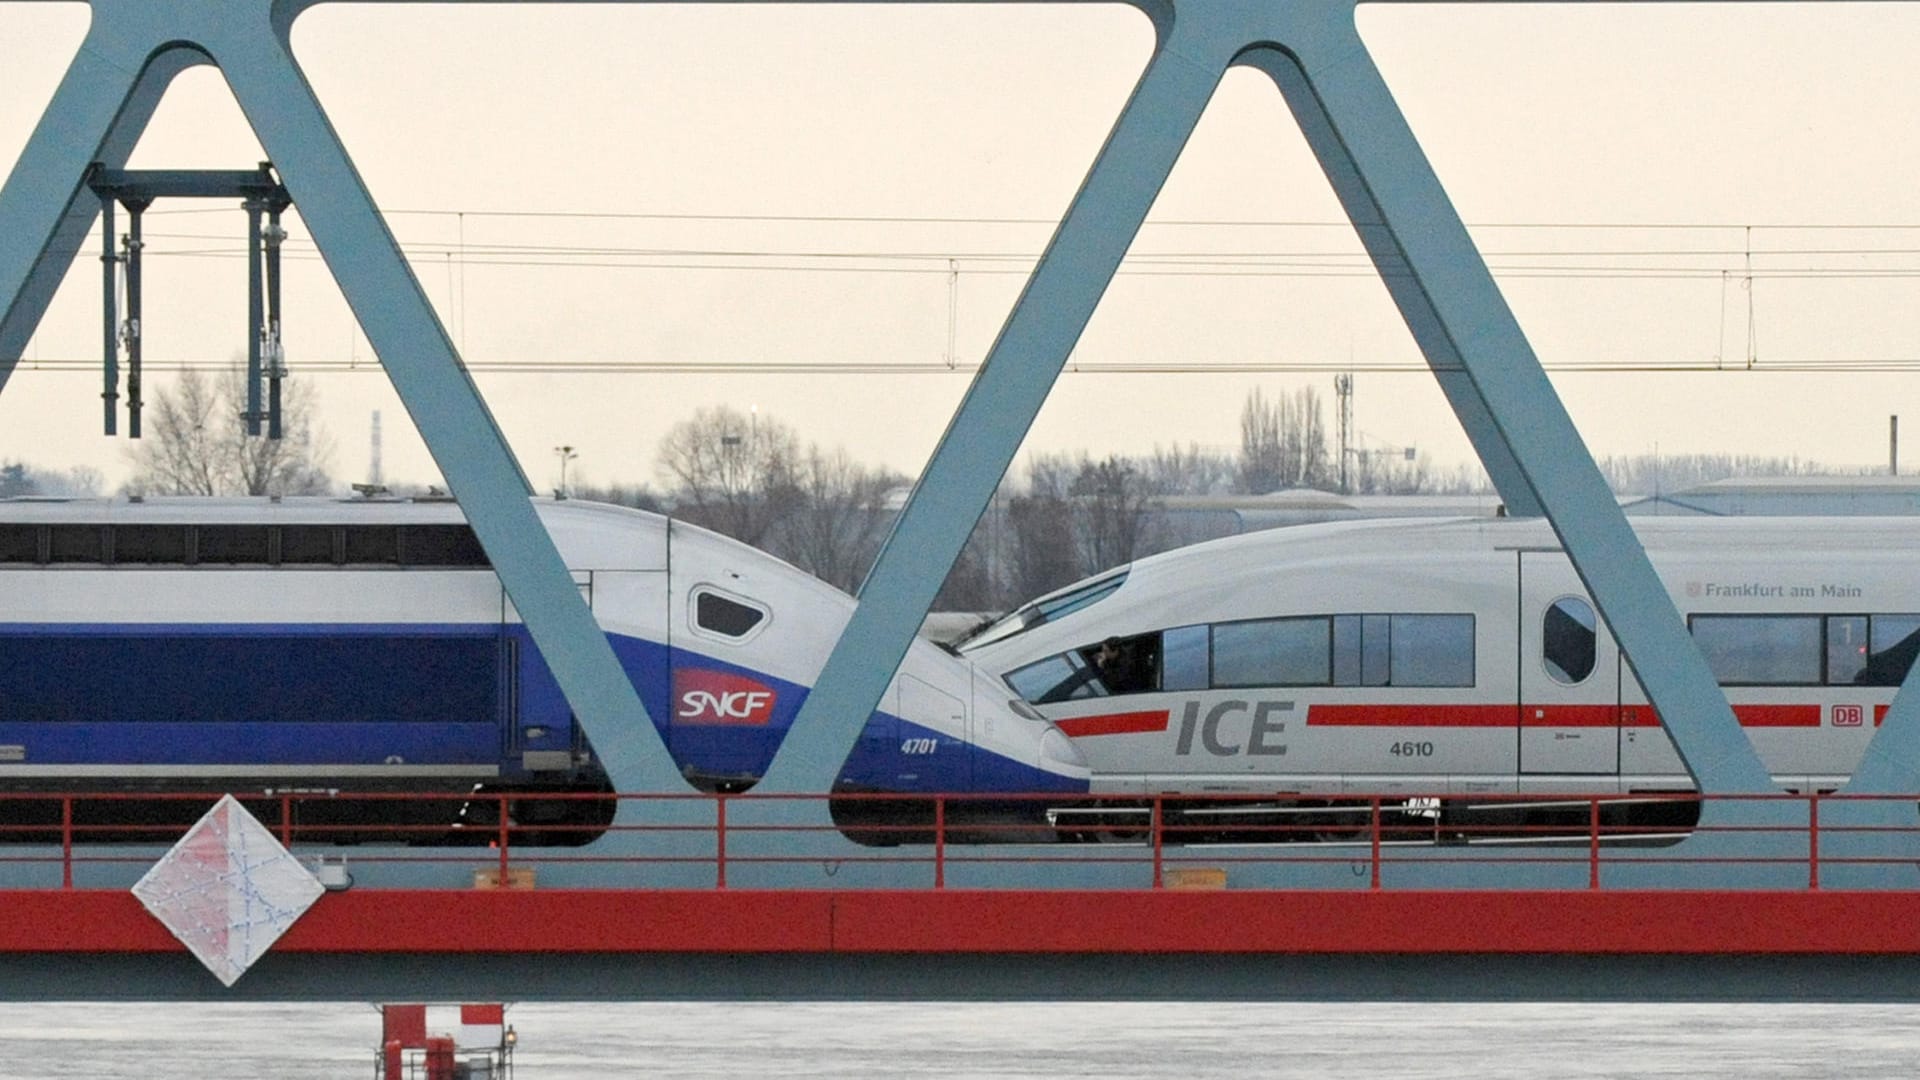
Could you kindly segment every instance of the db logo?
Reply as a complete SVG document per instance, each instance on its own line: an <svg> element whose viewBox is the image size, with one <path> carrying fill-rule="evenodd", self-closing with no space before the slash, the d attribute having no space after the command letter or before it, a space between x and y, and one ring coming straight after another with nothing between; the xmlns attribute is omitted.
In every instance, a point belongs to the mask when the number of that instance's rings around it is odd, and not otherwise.
<svg viewBox="0 0 1920 1080"><path fill-rule="evenodd" d="M1859 705L1835 705L1832 709L1832 724L1836 727L1846 727L1863 726L1864 720L1864 707Z"/></svg>
<svg viewBox="0 0 1920 1080"><path fill-rule="evenodd" d="M764 726L771 720L777 696L772 689L748 677L701 669L675 669L673 679L676 720L685 724Z"/></svg>

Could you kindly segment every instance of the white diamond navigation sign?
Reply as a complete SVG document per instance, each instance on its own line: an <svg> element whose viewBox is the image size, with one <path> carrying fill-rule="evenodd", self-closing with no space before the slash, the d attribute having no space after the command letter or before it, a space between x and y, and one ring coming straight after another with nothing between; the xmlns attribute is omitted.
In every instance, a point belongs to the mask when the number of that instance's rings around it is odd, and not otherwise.
<svg viewBox="0 0 1920 1080"><path fill-rule="evenodd" d="M133 888L133 894L225 985L231 987L324 892L323 886L278 840L231 795L223 797Z"/></svg>

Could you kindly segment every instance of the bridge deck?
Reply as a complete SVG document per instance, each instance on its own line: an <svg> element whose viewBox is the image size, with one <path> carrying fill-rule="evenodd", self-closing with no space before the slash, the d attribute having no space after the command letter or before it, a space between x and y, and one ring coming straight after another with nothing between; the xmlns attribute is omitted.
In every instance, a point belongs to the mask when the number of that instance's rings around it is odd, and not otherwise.
<svg viewBox="0 0 1920 1080"><path fill-rule="evenodd" d="M868 890L356 890L326 895L273 947L276 954L638 954L642 953L959 954L1247 954L1920 955L1920 894L1873 891L1500 891ZM184 947L129 894L116 890L37 890L0 893L0 954L185 954Z"/></svg>

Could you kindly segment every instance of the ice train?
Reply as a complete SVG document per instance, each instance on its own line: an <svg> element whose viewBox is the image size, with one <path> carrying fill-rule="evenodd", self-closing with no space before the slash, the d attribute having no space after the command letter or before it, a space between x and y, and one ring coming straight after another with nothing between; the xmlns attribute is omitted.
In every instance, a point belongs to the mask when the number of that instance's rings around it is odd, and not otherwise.
<svg viewBox="0 0 1920 1080"><path fill-rule="evenodd" d="M1333 522L1248 534L1150 557L1040 598L961 642L961 653L995 672L1085 750L1097 792L1148 794L1280 794L1306 805L1359 793L1445 795L1662 792L1691 789L1691 777L1545 520ZM1920 646L1920 554L1911 519L1653 518L1635 522L1638 535L1763 763L1783 790L1832 790L1851 774Z"/></svg>
<svg viewBox="0 0 1920 1080"><path fill-rule="evenodd" d="M514 792L521 817L565 821L600 803L535 796L605 789L605 774L457 505L444 499L0 500L0 791L309 789ZM536 509L684 776L698 789L746 789L765 771L854 606L851 598L770 555L660 515L584 502L541 500ZM836 790L856 792L1085 792L1089 774L1073 744L976 665L916 640L840 773Z"/></svg>

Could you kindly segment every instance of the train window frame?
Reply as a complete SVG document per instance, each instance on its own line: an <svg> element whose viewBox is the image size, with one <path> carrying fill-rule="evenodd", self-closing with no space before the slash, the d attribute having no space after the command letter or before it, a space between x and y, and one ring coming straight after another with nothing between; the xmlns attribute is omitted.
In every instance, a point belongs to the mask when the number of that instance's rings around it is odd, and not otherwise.
<svg viewBox="0 0 1920 1080"><path fill-rule="evenodd" d="M164 523L123 523L113 527L112 553L114 564L141 567L188 565L194 549L194 536L190 526ZM160 550L170 538L175 544L167 550Z"/></svg>
<svg viewBox="0 0 1920 1080"><path fill-rule="evenodd" d="M773 620L773 611L768 605L710 583L698 583L689 590L686 613L688 626L695 635L731 645L742 645L759 636ZM704 597L713 597L728 603L757 612L761 617L741 634L733 635L705 625L701 622L700 601Z"/></svg>
<svg viewBox="0 0 1920 1080"><path fill-rule="evenodd" d="M1541 611L1540 624L1539 661L1544 673L1556 684L1568 687L1580 686L1592 677L1598 666L1599 652L1598 613L1591 601L1581 595L1567 594L1554 599ZM1549 621L1556 612L1565 614L1587 633L1584 643L1585 659L1584 670L1577 674L1549 653L1549 646L1555 639L1549 628ZM1584 618L1563 611L1563 605L1576 604L1584 611Z"/></svg>
<svg viewBox="0 0 1920 1080"><path fill-rule="evenodd" d="M1389 616L1389 686L1399 688L1470 688L1477 685L1477 619L1473 613L1447 612L1399 612ZM1442 623L1452 626L1464 626L1464 633L1459 642L1453 642L1443 637L1426 639L1446 641L1452 648L1464 643L1464 668L1461 674L1447 681L1414 681L1402 665L1403 649L1418 650L1415 655L1441 655L1420 648L1421 637L1415 634L1412 625L1416 620L1422 623Z"/></svg>
<svg viewBox="0 0 1920 1080"><path fill-rule="evenodd" d="M1107 690L1098 677L1098 673L1085 658L1081 649L1071 649L1029 663L1007 673L1003 680L1024 700L1033 705L1042 705L1107 696ZM1029 673L1040 673L1049 681L1027 685Z"/></svg>
<svg viewBox="0 0 1920 1080"><path fill-rule="evenodd" d="M1210 687L1217 689L1242 689L1268 687L1324 687L1333 685L1333 623L1330 615L1300 615L1212 623L1209 653ZM1273 680L1231 681L1223 679L1221 669L1222 655L1221 630L1237 633L1243 631L1252 632L1260 627L1288 624L1316 624L1322 637L1320 675L1317 680L1301 680L1285 669L1285 652L1275 652L1273 659L1278 666ZM1281 639L1275 641L1283 648L1294 643Z"/></svg>
<svg viewBox="0 0 1920 1080"><path fill-rule="evenodd" d="M1876 664L1912 644L1920 652L1920 614L1903 612L1868 614L1869 629L1868 634L1869 652L1859 678L1849 685L1866 686L1903 686L1907 674L1914 662L1914 656L1906 655L1904 665L1900 665L1900 658L1896 656L1890 663L1901 666L1897 678L1890 673L1884 678L1864 678L1877 671ZM1881 643L1881 632L1888 622L1912 624L1905 634L1881 648L1874 648Z"/></svg>
<svg viewBox="0 0 1920 1080"><path fill-rule="evenodd" d="M976 634L961 640L955 644L963 651L1003 641L1062 617L1079 611L1108 598L1124 584L1132 570L1130 564L1086 583L1072 586L1034 601L987 625Z"/></svg>
<svg viewBox="0 0 1920 1080"><path fill-rule="evenodd" d="M414 523L401 526L398 531L399 564L404 567L440 569L491 569L491 564L480 541L470 525L465 523Z"/></svg>
<svg viewBox="0 0 1920 1080"><path fill-rule="evenodd" d="M1211 681L1211 625L1202 623L1168 628L1160 632L1160 691L1165 692L1199 691L1209 689ZM1177 657L1183 660L1177 665L1169 661ZM1173 677L1177 670L1181 677Z"/></svg>
<svg viewBox="0 0 1920 1080"><path fill-rule="evenodd" d="M1828 614L1823 617L1823 684L1829 686L1873 685L1859 680L1864 678L1875 655L1871 647L1871 618L1864 614ZM1836 633L1841 630L1857 631L1859 639L1857 646L1846 640L1851 634Z"/></svg>
<svg viewBox="0 0 1920 1080"><path fill-rule="evenodd" d="M323 523L294 523L277 526L274 533L276 541L275 555L277 566L300 568L338 566L344 562L344 533L340 526ZM310 557L306 543L323 536L327 542L325 558ZM297 542L289 544L289 532L293 532Z"/></svg>
<svg viewBox="0 0 1920 1080"><path fill-rule="evenodd" d="M342 564L361 568L372 567L398 567L402 565L401 554L400 526L392 523L373 523L369 524L348 524L343 527Z"/></svg>
<svg viewBox="0 0 1920 1080"><path fill-rule="evenodd" d="M111 539L107 526L87 523L55 523L47 526L47 539L42 549L46 557L46 562L53 565L106 565L110 557Z"/></svg>
<svg viewBox="0 0 1920 1080"><path fill-rule="evenodd" d="M1799 612L1697 612L1687 615L1687 628L1717 684L1723 687L1818 687L1826 685L1827 637L1827 614ZM1731 625L1738 622L1757 623L1762 621L1785 623L1810 623L1816 631L1812 648L1813 670L1811 678L1790 679L1782 677L1728 680L1715 665L1716 657L1728 654L1711 650L1700 641L1699 628L1702 623Z"/></svg>
<svg viewBox="0 0 1920 1080"><path fill-rule="evenodd" d="M46 563L46 533L43 527L30 523L0 523L0 565L11 566L40 565Z"/></svg>
<svg viewBox="0 0 1920 1080"><path fill-rule="evenodd" d="M1331 616L1333 623L1333 687L1386 687L1391 685L1391 615L1383 613L1342 613Z"/></svg>
<svg viewBox="0 0 1920 1080"><path fill-rule="evenodd" d="M216 524L202 524L194 527L192 562L197 565L227 567L266 566L272 564L274 541L271 527L263 523L243 522L225 522ZM209 555L209 547L219 544L227 544L227 555ZM258 558L249 557L257 552Z"/></svg>

